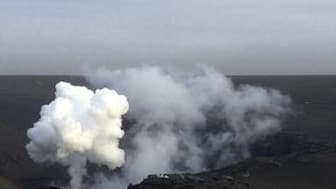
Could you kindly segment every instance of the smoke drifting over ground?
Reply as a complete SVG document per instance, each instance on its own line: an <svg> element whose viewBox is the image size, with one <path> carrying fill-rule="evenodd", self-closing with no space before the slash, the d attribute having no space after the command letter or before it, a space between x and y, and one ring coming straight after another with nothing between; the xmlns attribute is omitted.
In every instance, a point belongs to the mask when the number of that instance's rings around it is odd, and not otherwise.
<svg viewBox="0 0 336 189"><path fill-rule="evenodd" d="M55 100L49 104L42 107L40 120L34 124L34 127L28 130L27 135L32 141L25 146L30 156L35 162L40 163L48 162L61 164L68 167L68 172L71 177L71 182L70 184L72 189L81 189L82 178L87 174L86 166L87 161L100 165L105 165L112 169L121 166L124 162L124 151L119 148L119 139L123 137L124 132L121 128L121 116L128 111L128 103L126 97L118 94L114 91L105 88L94 92L84 87L73 86L69 83L61 82L56 85Z"/></svg>
<svg viewBox="0 0 336 189"><path fill-rule="evenodd" d="M70 185L72 189L94 188L99 189L118 189L126 188L128 184L138 182L149 174L180 172L197 172L225 166L249 157L249 145L261 138L272 133L279 131L282 118L290 111L290 98L276 90L250 86L235 86L230 79L207 67L200 67L196 70L188 72L167 71L159 67L149 66L110 71L102 69L87 73L87 77L91 84L98 88L107 87L94 92L84 87L74 86L68 83L61 82L56 85L55 100L49 104L42 107L40 119L27 133L31 141L26 147L31 158L38 163L48 162L61 164L67 166L71 181ZM87 162L106 166L111 170L121 166L121 169L112 174L88 173L86 166ZM128 101L131 107L126 115L125 134L121 127L121 118L128 110ZM83 176L90 175L83 186ZM128 97L120 95L116 92L107 88L114 89ZM122 143L119 148L119 139Z"/></svg>
<svg viewBox="0 0 336 189"><path fill-rule="evenodd" d="M290 98L276 90L250 86L235 86L230 79L207 67L200 67L196 70L187 73L181 72L170 72L154 66L149 66L110 71L102 69L87 74L88 80L96 87L107 87L112 88L126 95L130 104L130 109L126 117L132 122L131 127L127 129L123 142L123 148L126 153L126 160L120 174L109 177L96 174L96 183L93 188L124 188L130 183L136 183L149 174L176 172L196 172L225 166L249 157L249 145L259 139L280 129L281 120L290 110Z"/></svg>

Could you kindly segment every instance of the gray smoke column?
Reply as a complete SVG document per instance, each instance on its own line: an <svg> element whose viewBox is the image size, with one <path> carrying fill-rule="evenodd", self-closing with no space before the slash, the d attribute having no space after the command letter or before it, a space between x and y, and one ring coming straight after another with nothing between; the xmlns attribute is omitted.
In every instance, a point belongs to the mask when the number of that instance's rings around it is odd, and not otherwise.
<svg viewBox="0 0 336 189"><path fill-rule="evenodd" d="M280 130L281 120L291 111L290 107L291 101L289 97L276 90L247 85L235 86L230 79L210 68L202 66L194 70L186 72L176 71L169 71L156 66L144 66L110 71L105 69L99 69L94 72L87 72L87 79L96 87L110 87L126 95L131 105L129 112L126 116L131 123L123 140L125 144L126 160L120 175L111 177L97 176L100 180L91 188L124 188L130 183L136 183L149 174L180 172L196 172L226 166L250 156L249 145L257 140Z"/></svg>
<svg viewBox="0 0 336 189"><path fill-rule="evenodd" d="M65 82L59 82L56 86L55 100L49 104L42 107L40 120L35 123L33 128L31 128L26 132L31 142L25 146L30 156L35 162L40 163L48 162L61 164L68 167L68 171L71 178L71 189L81 189L82 177L87 174L86 167L87 161L101 165L105 165L112 170L124 164L124 151L119 148L119 139L123 137L124 133L121 127L121 116L128 111L128 102L125 96L117 94L114 90L110 90L106 88L94 91L89 90L85 87L75 86Z"/></svg>

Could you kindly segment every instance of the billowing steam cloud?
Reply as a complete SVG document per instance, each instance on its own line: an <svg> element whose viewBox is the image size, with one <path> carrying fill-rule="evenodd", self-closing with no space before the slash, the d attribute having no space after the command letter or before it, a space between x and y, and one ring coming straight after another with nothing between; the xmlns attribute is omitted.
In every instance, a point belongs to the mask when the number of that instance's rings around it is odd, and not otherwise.
<svg viewBox="0 0 336 189"><path fill-rule="evenodd" d="M128 103L126 97L118 94L114 91L105 88L94 92L84 87L74 86L65 82L61 82L56 85L56 99L49 104L42 107L40 120L34 124L34 127L28 130L27 135L32 141L25 146L31 158L36 162L41 163L45 162L60 163L68 167L68 171L71 178L71 189L81 189L82 177L87 174L86 167L87 161L101 165L105 165L112 169L121 166L124 162L124 151L119 148L119 139L123 137L124 133L121 127L121 116L128 111Z"/></svg>
<svg viewBox="0 0 336 189"><path fill-rule="evenodd" d="M186 73L165 71L159 67L152 66L142 67L110 71L101 69L87 74L89 80L95 87L111 87L126 95L131 105L130 110L126 117L129 123L125 136L122 140L123 147L126 152L126 160L121 173L116 176L108 177L96 176L100 179L93 188L124 188L130 183L138 182L148 174L174 172L195 172L225 166L249 157L249 145L259 139L280 129L281 120L290 110L290 98L276 90L246 85L242 86L234 86L231 80L219 73L207 67L200 67L197 71Z"/></svg>
<svg viewBox="0 0 336 189"><path fill-rule="evenodd" d="M235 87L230 79L207 67L200 67L196 70L187 73L176 71L167 71L159 67L151 66L110 71L101 69L87 74L87 78L94 87L111 87L128 96L118 95L115 91L105 88L94 92L84 87L73 86L64 82L57 84L56 89L56 99L49 104L42 107L40 120L28 131L28 137L32 140L26 147L32 159L39 163L47 162L60 163L68 167L72 189L88 188L101 189L124 189L130 183L136 183L149 174L180 172L196 172L225 166L250 156L249 146L260 138L278 131L283 117L290 111L290 98L276 90L246 85ZM83 176L87 175L86 162L109 166L110 170L122 166L119 172L109 175L97 174L92 175L85 187L81 186ZM125 137L121 125L121 116L128 111L128 105L127 98L131 105L125 121Z"/></svg>

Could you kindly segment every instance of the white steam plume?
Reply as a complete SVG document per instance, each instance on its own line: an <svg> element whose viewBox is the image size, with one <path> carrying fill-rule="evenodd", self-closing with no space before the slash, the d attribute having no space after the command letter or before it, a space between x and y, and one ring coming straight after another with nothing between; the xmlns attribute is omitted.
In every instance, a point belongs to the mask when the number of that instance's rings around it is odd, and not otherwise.
<svg viewBox="0 0 336 189"><path fill-rule="evenodd" d="M230 79L208 67L203 67L191 73L176 72L170 72L155 66L145 66L111 71L102 69L87 74L88 79L95 87L112 87L126 95L131 105L127 118L131 122L123 141L123 147L126 152L126 161L122 169L122 174L110 178L98 177L99 181L91 188L124 188L130 183L136 183L149 174L173 172L194 172L226 166L245 158L249 157L249 146L258 139L275 132L279 131L282 118L290 111L290 98L276 90L246 85L235 87Z"/></svg>
<svg viewBox="0 0 336 189"><path fill-rule="evenodd" d="M128 103L125 96L117 94L117 92L105 88L94 92L84 87L74 86L65 82L59 82L56 86L55 100L49 104L42 107L40 120L35 123L33 128L31 128L26 132L31 142L25 146L30 156L35 162L40 163L48 162L61 164L68 167L68 171L71 178L71 189L80 189L83 176L87 174L86 167L87 161L101 165L105 165L112 169L119 167L124 163L124 151L119 148L119 139L123 137L124 133L121 127L121 116L128 111Z"/></svg>

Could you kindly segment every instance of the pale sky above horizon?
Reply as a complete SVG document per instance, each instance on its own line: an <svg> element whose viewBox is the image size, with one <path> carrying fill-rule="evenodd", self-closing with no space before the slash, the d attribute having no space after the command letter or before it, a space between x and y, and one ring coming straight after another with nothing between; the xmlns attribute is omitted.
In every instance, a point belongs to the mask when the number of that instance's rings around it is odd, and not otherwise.
<svg viewBox="0 0 336 189"><path fill-rule="evenodd" d="M0 0L0 74L80 74L81 70L88 67L92 68L97 67L115 68L145 64L179 65L188 68L196 64L205 64L213 66L228 74L336 74L336 1L332 0L188 0L34 0Z"/></svg>

